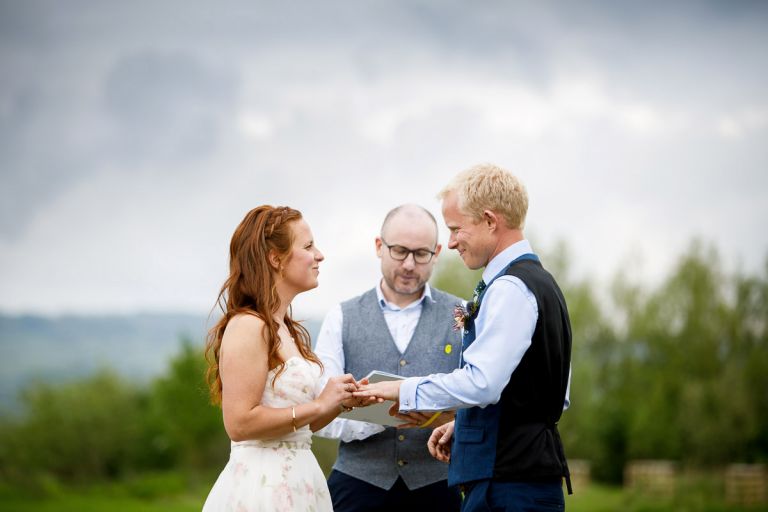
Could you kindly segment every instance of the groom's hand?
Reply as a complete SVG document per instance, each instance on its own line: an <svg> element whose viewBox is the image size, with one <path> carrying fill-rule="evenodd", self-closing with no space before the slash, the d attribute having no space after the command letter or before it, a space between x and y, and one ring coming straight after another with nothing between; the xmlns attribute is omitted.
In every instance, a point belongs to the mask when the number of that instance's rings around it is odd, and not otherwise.
<svg viewBox="0 0 768 512"><path fill-rule="evenodd" d="M357 390L353 394L354 397L359 398L366 398L375 397L382 400L391 400L395 401L399 400L399 392L402 381L400 379L395 381L386 381L365 385L359 386Z"/></svg>
<svg viewBox="0 0 768 512"><path fill-rule="evenodd" d="M451 445L451 441L454 429L455 422L452 421L434 429L428 441L428 449L431 455L438 460L448 463L450 461Z"/></svg>

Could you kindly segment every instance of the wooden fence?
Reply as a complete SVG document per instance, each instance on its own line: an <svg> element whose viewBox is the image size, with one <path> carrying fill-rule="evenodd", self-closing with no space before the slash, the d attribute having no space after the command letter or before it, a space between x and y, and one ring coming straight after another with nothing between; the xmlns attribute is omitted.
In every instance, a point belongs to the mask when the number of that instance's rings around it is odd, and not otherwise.
<svg viewBox="0 0 768 512"><path fill-rule="evenodd" d="M674 495L676 486L677 474L677 465L674 461L664 460L638 460L636 461L631 461L626 465L624 476L625 486L630 489L652 496L659 497L670 497Z"/></svg>
<svg viewBox="0 0 768 512"><path fill-rule="evenodd" d="M589 460L577 459L569 459L568 462L569 471L570 471L572 485L575 493L576 491L586 488L590 484L591 478L591 468Z"/></svg>
<svg viewBox="0 0 768 512"><path fill-rule="evenodd" d="M649 496L671 498L678 492L687 493L691 483L701 479L701 474L688 471L681 473L678 462L667 460L635 460L627 463L624 472L624 484L627 489ZM716 482L713 493L723 499L723 489L726 504L735 506L748 507L768 504L768 468L762 464L732 464L723 469L708 474ZM591 479L591 465L589 460L574 459L568 461L574 490L577 492L589 486Z"/></svg>
<svg viewBox="0 0 768 512"><path fill-rule="evenodd" d="M734 464L727 467L725 474L725 480L726 502L733 505L750 506L759 505L768 503L768 474L764 465L756 464Z"/></svg>

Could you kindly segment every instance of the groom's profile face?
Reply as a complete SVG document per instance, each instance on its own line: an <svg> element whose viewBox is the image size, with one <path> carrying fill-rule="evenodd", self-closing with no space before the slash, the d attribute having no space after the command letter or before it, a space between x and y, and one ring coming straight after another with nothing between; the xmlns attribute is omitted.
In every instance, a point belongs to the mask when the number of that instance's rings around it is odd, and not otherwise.
<svg viewBox="0 0 768 512"><path fill-rule="evenodd" d="M457 251L467 267L472 270L482 268L488 263L490 251L488 250L489 236L485 223L476 221L473 217L465 213L460 209L458 195L454 192L450 192L444 197L442 205L442 213L446 224L450 232L448 247Z"/></svg>

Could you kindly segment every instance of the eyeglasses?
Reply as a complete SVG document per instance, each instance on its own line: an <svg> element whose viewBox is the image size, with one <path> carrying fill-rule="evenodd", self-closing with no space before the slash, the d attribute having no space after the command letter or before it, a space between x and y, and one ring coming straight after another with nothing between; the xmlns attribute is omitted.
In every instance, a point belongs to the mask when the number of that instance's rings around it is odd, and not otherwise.
<svg viewBox="0 0 768 512"><path fill-rule="evenodd" d="M387 243L382 238L382 243L389 249L389 253L392 258L397 261L402 261L406 260L409 254L413 254L414 261L418 264L424 264L429 262L435 254L435 252L424 248L413 250L400 245L391 245Z"/></svg>

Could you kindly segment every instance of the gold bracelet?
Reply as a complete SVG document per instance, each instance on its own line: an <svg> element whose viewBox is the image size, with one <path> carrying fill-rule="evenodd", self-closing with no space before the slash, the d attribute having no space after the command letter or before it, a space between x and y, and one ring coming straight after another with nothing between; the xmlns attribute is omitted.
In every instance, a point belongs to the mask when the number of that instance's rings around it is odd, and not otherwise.
<svg viewBox="0 0 768 512"><path fill-rule="evenodd" d="M292 412L292 421L293 431L296 432L297 432L296 420L295 407L291 406Z"/></svg>

